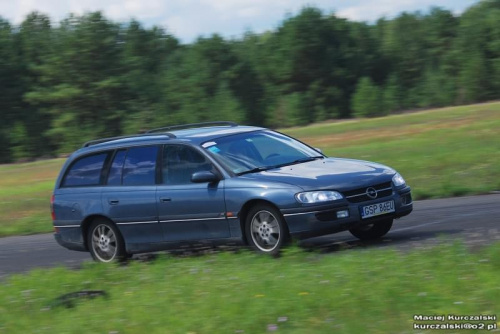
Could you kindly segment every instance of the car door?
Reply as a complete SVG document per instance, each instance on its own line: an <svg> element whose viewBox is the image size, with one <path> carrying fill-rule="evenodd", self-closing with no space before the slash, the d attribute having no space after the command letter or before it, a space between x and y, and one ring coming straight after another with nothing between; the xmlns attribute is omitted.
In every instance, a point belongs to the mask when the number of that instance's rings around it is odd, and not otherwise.
<svg viewBox="0 0 500 334"><path fill-rule="evenodd" d="M231 236L225 213L224 190L224 181L199 183L190 182L192 174L199 171L210 171L218 173L213 165L200 151L188 145L178 144L166 144L163 149L161 168L162 182L157 189L157 195L159 218L163 231L165 241L182 241L227 238Z"/></svg>
<svg viewBox="0 0 500 334"><path fill-rule="evenodd" d="M134 249L139 245L161 242L163 241L163 234L157 216L156 185L156 164L159 150L159 146L144 146L140 147L133 147L116 151L109 169L106 185L102 193L102 203L104 211L118 226L127 244Z"/></svg>

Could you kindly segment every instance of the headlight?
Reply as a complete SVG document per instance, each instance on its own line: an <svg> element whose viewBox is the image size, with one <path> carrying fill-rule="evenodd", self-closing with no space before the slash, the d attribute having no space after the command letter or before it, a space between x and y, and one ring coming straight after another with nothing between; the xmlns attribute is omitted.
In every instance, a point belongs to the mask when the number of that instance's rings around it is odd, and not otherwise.
<svg viewBox="0 0 500 334"><path fill-rule="evenodd" d="M305 192L296 194L296 198L299 202L304 203L318 203L332 201L342 199L343 197L341 194L335 191L314 191L310 192Z"/></svg>
<svg viewBox="0 0 500 334"><path fill-rule="evenodd" d="M393 176L392 181L396 187L400 186L405 185L405 181L403 177L398 173L397 173Z"/></svg>

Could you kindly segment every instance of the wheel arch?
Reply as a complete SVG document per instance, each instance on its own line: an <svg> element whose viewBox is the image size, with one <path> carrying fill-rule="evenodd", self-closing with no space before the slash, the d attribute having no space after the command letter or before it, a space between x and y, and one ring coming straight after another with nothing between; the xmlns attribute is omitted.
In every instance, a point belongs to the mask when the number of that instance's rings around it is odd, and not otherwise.
<svg viewBox="0 0 500 334"><path fill-rule="evenodd" d="M243 242L248 245L248 243L245 226L246 222L247 215L251 208L257 205L269 205L275 208L278 212L282 213L276 204L268 200L258 198L256 199L252 199L246 202L242 207L238 214L238 216L240 223L240 230L241 228ZM286 221L282 215L284 225L286 229L286 233L289 234L288 226Z"/></svg>
<svg viewBox="0 0 500 334"><path fill-rule="evenodd" d="M82 221L81 225L82 237L85 249L89 251L87 236L88 234L88 230L90 226L95 220L99 219L103 219L114 225L121 235L121 233L118 227L110 218L100 214L93 214L88 216ZM124 242L122 235L121 237Z"/></svg>

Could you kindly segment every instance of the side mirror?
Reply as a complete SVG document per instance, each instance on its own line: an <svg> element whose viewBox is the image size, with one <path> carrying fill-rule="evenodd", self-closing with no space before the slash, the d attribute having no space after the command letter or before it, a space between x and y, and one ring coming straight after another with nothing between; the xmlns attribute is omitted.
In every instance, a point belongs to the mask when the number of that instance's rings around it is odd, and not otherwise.
<svg viewBox="0 0 500 334"><path fill-rule="evenodd" d="M210 171L200 171L192 174L191 179L192 182L197 183L201 183L210 182L208 183L216 182L220 180L219 177L212 172Z"/></svg>
<svg viewBox="0 0 500 334"><path fill-rule="evenodd" d="M319 148L315 148L317 147L313 148L318 152L322 154L323 153L321 149Z"/></svg>

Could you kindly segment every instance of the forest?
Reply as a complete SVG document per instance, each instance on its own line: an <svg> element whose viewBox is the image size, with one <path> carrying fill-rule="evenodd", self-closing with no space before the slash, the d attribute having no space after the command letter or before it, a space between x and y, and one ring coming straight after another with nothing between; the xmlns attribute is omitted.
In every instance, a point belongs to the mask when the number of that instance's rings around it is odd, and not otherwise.
<svg viewBox="0 0 500 334"><path fill-rule="evenodd" d="M289 15L273 30L258 34L250 31L236 38L227 39L215 34L185 45L162 27L146 27L135 19L127 23L110 21L100 12L91 12L81 16L69 15L60 22L52 22L44 13L32 12L17 26L0 17L0 164L70 153L89 139L141 132L149 128L181 123L217 120L237 121L244 124L283 128L334 119L358 117L374 117L407 110L482 102L500 98L500 0L482 0L458 15L443 8L433 7L424 12L402 13L391 19L381 18L374 22L358 22L347 20L313 7L305 7L295 15Z"/></svg>

